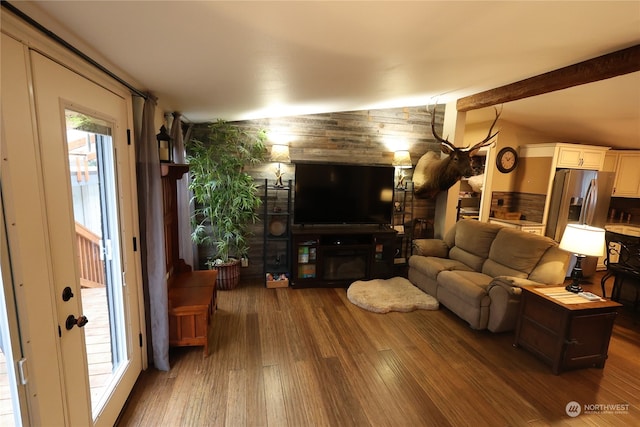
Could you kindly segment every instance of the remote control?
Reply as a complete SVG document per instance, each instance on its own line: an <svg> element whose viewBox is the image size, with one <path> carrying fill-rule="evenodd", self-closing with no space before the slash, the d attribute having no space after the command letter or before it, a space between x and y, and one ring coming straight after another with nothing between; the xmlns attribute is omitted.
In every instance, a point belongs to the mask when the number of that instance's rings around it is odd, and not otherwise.
<svg viewBox="0 0 640 427"><path fill-rule="evenodd" d="M601 300L600 296L594 294L590 292L579 292L578 295L588 300L593 301L597 301Z"/></svg>

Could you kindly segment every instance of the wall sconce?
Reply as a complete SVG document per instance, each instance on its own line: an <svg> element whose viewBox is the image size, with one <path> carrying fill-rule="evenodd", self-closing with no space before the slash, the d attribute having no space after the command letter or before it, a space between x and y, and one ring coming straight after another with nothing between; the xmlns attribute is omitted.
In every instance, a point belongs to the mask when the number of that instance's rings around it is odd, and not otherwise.
<svg viewBox="0 0 640 427"><path fill-rule="evenodd" d="M405 174L404 169L408 169L412 168L412 164L410 155L409 151L405 150L394 151L394 158L392 164L398 171L398 179L397 183L396 188L405 188Z"/></svg>
<svg viewBox="0 0 640 427"><path fill-rule="evenodd" d="M571 276L573 280L571 284L566 286L565 290L575 293L582 292L582 288L579 284L583 278L581 263L586 256L602 256L605 252L605 230L600 228L593 227L582 224L572 224L567 225L563 234L559 247L576 255L576 263L572 271Z"/></svg>
<svg viewBox="0 0 640 427"><path fill-rule="evenodd" d="M282 187L283 185L282 177L283 173L281 167L281 163L289 163L290 161L289 147L286 145L278 144L274 144L271 148L271 161L278 162L278 166L275 172L276 177L275 186L278 187Z"/></svg>
<svg viewBox="0 0 640 427"><path fill-rule="evenodd" d="M156 136L158 144L159 158L161 163L173 163L173 150L171 138L167 132L166 127L162 125L159 132Z"/></svg>

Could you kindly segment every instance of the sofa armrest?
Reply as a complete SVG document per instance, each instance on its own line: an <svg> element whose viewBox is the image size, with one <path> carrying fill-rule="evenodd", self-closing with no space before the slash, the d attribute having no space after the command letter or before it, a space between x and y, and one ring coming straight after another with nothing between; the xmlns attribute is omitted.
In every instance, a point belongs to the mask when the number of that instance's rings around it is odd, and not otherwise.
<svg viewBox="0 0 640 427"><path fill-rule="evenodd" d="M516 326L519 311L522 288L530 286L538 286L543 284L528 279L509 276L499 276L494 278L487 288L487 292L491 300L488 324L486 328L492 332L504 332L514 330Z"/></svg>
<svg viewBox="0 0 640 427"><path fill-rule="evenodd" d="M444 240L438 239L414 239L413 244L414 254L416 255L429 256L443 258L448 258L449 248Z"/></svg>
<svg viewBox="0 0 640 427"><path fill-rule="evenodd" d="M487 292L489 292L492 287L498 286L504 288L509 294L514 295L520 295L523 287L532 286L539 286L544 284L526 278L522 278L511 276L496 276L489 285Z"/></svg>

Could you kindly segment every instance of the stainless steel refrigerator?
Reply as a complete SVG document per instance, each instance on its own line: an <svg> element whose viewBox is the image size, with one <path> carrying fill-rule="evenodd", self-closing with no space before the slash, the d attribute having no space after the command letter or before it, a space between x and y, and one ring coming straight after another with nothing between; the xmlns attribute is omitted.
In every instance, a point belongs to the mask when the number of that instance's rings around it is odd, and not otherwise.
<svg viewBox="0 0 640 427"><path fill-rule="evenodd" d="M589 170L559 169L555 174L549 212L546 229L546 235L560 242L565 228L568 223L583 223L596 227L604 227L607 220L609 206L614 180L614 172L602 172ZM595 272L598 258L588 257L582 262L583 274L586 278ZM576 260L573 259L568 271L570 273Z"/></svg>

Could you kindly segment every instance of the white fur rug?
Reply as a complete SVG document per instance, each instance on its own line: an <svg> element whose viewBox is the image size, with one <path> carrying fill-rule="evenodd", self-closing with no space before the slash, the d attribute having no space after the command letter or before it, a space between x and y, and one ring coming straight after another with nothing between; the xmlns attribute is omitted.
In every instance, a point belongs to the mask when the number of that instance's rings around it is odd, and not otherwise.
<svg viewBox="0 0 640 427"><path fill-rule="evenodd" d="M432 310L437 310L439 306L438 301L415 286L407 279L400 277L395 277L387 280L377 279L366 281L357 281L351 284L347 291L347 298L354 304L366 310L378 313L386 313L390 311L409 312L417 309Z"/></svg>

